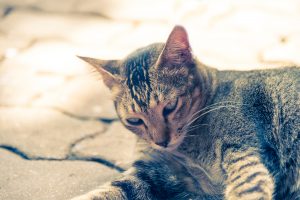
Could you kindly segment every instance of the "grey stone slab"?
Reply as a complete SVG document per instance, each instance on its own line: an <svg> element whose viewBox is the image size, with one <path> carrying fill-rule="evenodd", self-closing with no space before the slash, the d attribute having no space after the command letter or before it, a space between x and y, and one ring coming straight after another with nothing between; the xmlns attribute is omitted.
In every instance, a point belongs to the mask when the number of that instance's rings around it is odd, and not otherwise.
<svg viewBox="0 0 300 200"><path fill-rule="evenodd" d="M43 12L36 11L32 10L26 10L19 9L21 10L16 10L9 15L4 18L1 22L0 27L1 32L11 35L18 36L34 38L43 37L43 38L56 37L57 38L62 37L76 27L76 22L78 22L79 18L74 16L74 18L68 15ZM87 17L82 16L83 19Z"/></svg>
<svg viewBox="0 0 300 200"><path fill-rule="evenodd" d="M170 16L174 17L175 11L176 13L177 8L181 6L179 1L165 0L166 1L154 0L103 0L99 1L91 0L78 0L75 9L80 12L87 12L98 13L113 19L122 20L142 21L145 20L154 21L158 22L170 20ZM189 0L184 2L189 3Z"/></svg>
<svg viewBox="0 0 300 200"><path fill-rule="evenodd" d="M75 78L69 81L58 89L45 93L39 98L32 102L32 106L45 106L56 107L73 114L80 116L98 118L104 118L108 119L117 118L113 104L113 102L110 97L111 96L108 88L104 84L99 74L96 72L88 75Z"/></svg>
<svg viewBox="0 0 300 200"><path fill-rule="evenodd" d="M152 43L162 42L166 41L170 32L174 26L173 24L166 24L154 22L148 22L146 21L139 24L126 32L125 34L122 32L117 33L114 39L110 44L111 48L116 49L125 56L139 48L146 46Z"/></svg>
<svg viewBox="0 0 300 200"><path fill-rule="evenodd" d="M85 121L67 116L59 112L48 109L26 108L0 108L0 145L12 146L25 153L28 157L35 158L41 157L44 158L48 158L63 159L69 154L70 146L78 140L96 133L103 131L105 127L101 122L90 120Z"/></svg>
<svg viewBox="0 0 300 200"><path fill-rule="evenodd" d="M5 200L65 200L85 193L114 178L119 175L119 173L98 163L79 161L39 161L25 160L10 152L0 148L0 199Z"/></svg>
<svg viewBox="0 0 300 200"><path fill-rule="evenodd" d="M163 1L155 0L94 0L70 0L66 1L52 0L24 0L26 1L18 0L1 0L0 5L8 5L22 7L33 7L40 10L45 11L65 13L91 13L105 16L111 18L115 19L128 20L155 20L159 21L168 19L168 17L175 13L174 11L179 2L170 0Z"/></svg>
<svg viewBox="0 0 300 200"><path fill-rule="evenodd" d="M7 59L0 66L0 105L27 105L45 107L56 107L76 115L92 117L116 118L113 104L110 98L110 93L103 83L99 74L91 67L75 56L75 52L72 53L72 48L65 43L60 43L56 41L40 42L13 58ZM53 59L53 57L63 57L60 59Z"/></svg>
<svg viewBox="0 0 300 200"><path fill-rule="evenodd" d="M30 39L26 39L17 37L15 37L0 33L0 60L2 57L2 59L15 57L19 52L25 49L30 45L32 41Z"/></svg>
<svg viewBox="0 0 300 200"><path fill-rule="evenodd" d="M132 23L123 21L115 21L106 19L102 17L90 15L65 14L41 12L30 10L21 10L21 9L13 12L2 20L0 24L0 33L2 32L12 37L18 38L42 40L64 40L76 44L87 47L92 50L96 46L99 51L93 54L106 56L109 49L110 42L115 39L116 33L125 33L133 28ZM54 59L61 59L62 57L51 58ZM58 52L59 48L57 48Z"/></svg>
<svg viewBox="0 0 300 200"><path fill-rule="evenodd" d="M74 45L70 43L65 40L53 39L43 41L35 43L25 50L16 54L13 58L5 59L2 63L0 69L1 71L8 70L24 70L22 71L37 73L36 75L47 76L59 75L71 77L70 76L80 75L89 73L91 71L76 57L78 50L78 46Z"/></svg>
<svg viewBox="0 0 300 200"><path fill-rule="evenodd" d="M212 1L210 2L203 2L196 6L190 8L189 12L185 12L181 20L188 30L193 51L202 62L220 69L226 69L249 70L253 69L274 67L274 62L261 62L262 52L271 47L278 42L278 38L285 35L290 35L290 33L299 33L299 26L297 25L299 20L299 2L295 1L291 1L287 2L279 1L271 5L263 1L230 1L222 2ZM205 8L202 12L198 12L202 6Z"/></svg>
<svg viewBox="0 0 300 200"><path fill-rule="evenodd" d="M42 95L43 93L47 93L60 87L65 84L65 77L61 76L49 76L41 75L31 71L31 69L26 69L26 64L24 65L21 64L15 67L12 66L7 68L0 66L0 105L4 106L5 105L27 105L35 99Z"/></svg>
<svg viewBox="0 0 300 200"><path fill-rule="evenodd" d="M0 5L4 7L9 6L18 6L25 7L30 6L37 2L39 0L2 0L0 3Z"/></svg>
<svg viewBox="0 0 300 200"><path fill-rule="evenodd" d="M90 138L78 143L73 147L72 152L75 155L81 157L96 157L103 158L121 167L128 168L132 162L136 159L136 151L137 137L132 133L123 127L123 125L119 122L114 122L109 128L108 130L92 138Z"/></svg>

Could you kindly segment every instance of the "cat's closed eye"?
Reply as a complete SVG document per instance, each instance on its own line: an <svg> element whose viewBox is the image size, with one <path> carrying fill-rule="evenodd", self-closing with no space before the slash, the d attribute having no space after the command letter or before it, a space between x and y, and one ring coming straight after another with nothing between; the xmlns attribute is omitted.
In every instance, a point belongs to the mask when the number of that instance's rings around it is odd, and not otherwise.
<svg viewBox="0 0 300 200"><path fill-rule="evenodd" d="M127 123L133 126L138 126L143 124L144 123L142 119L138 118L127 118L126 121Z"/></svg>
<svg viewBox="0 0 300 200"><path fill-rule="evenodd" d="M176 100L171 101L164 107L163 112L163 116L166 117L176 109L178 102L178 98L174 99Z"/></svg>

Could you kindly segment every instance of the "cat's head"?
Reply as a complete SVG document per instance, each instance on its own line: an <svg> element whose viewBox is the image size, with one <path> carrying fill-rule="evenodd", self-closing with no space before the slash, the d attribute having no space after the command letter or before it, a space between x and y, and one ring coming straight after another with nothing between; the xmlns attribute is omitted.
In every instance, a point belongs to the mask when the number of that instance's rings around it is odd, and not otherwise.
<svg viewBox="0 0 300 200"><path fill-rule="evenodd" d="M130 130L150 143L155 148L162 149L175 149L183 139L185 132L184 126L191 120L192 116L199 108L202 99L201 88L199 87L200 77L196 68L196 64L192 54L187 34L184 28L180 26L176 26L171 33L166 43L161 43L153 44L137 50L122 60L101 60L84 57L79 57L95 67L102 76L104 82L113 94L113 98L117 114L124 125Z"/></svg>

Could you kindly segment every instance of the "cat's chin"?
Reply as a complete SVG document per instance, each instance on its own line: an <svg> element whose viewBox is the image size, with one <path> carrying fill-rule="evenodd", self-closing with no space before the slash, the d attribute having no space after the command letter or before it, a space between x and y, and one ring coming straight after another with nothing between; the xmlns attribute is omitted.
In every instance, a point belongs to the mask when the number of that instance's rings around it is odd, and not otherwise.
<svg viewBox="0 0 300 200"><path fill-rule="evenodd" d="M157 150L162 151L172 152L176 151L179 146L180 146L181 142L177 142L177 143L170 144L166 147L162 147L153 143L150 144L152 147L153 148Z"/></svg>
<svg viewBox="0 0 300 200"><path fill-rule="evenodd" d="M166 150L169 151L176 151L181 144L182 144L185 137L186 133L181 133L180 137L179 137L175 140L170 143L167 147Z"/></svg>
<svg viewBox="0 0 300 200"><path fill-rule="evenodd" d="M154 144L156 143L151 142L150 145L153 149L161 151L165 151L168 147L162 147L158 145Z"/></svg>

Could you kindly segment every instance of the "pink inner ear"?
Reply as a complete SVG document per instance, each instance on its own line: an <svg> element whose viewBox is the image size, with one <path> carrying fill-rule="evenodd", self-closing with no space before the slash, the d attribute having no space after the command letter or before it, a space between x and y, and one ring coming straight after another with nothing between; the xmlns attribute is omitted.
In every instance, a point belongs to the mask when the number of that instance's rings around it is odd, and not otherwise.
<svg viewBox="0 0 300 200"><path fill-rule="evenodd" d="M191 51L186 30L181 26L175 26L170 35L166 43L165 48L163 51L162 56L163 62L167 62L175 64L181 64L184 62L191 60L192 56L191 55Z"/></svg>
<svg viewBox="0 0 300 200"><path fill-rule="evenodd" d="M166 47L169 48L176 48L185 49L189 50L190 46L189 44L188 37L186 30L181 26L175 26L170 35L167 41Z"/></svg>

